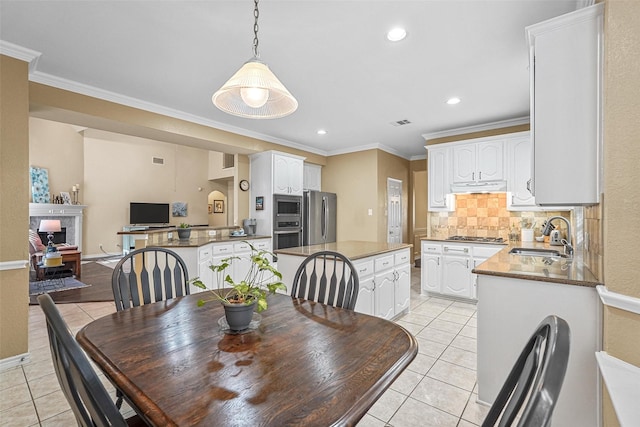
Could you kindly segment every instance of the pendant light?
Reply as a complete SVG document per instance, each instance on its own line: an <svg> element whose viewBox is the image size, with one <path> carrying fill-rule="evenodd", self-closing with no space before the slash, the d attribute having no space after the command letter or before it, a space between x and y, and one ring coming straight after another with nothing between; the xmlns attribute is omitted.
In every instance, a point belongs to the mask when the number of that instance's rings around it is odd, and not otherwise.
<svg viewBox="0 0 640 427"><path fill-rule="evenodd" d="M253 58L248 61L217 91L212 95L212 101L215 106L224 112L241 117L257 119L268 119L284 117L294 112L298 106L298 102L271 71L267 65L259 59L258 46L258 19L259 15L258 0L254 0L254 23Z"/></svg>

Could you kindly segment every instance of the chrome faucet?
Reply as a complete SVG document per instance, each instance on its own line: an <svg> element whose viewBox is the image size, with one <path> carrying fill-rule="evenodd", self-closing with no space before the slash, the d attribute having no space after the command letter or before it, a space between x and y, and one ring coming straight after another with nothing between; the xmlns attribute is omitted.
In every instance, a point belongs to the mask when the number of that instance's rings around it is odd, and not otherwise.
<svg viewBox="0 0 640 427"><path fill-rule="evenodd" d="M565 254L569 255L573 255L574 248L571 244L571 225L570 221L565 218L561 216L554 216L549 218L545 221L544 226L542 233L545 236L549 236L552 230L555 228L552 224L552 220L559 219L564 221L567 227L567 239L561 239L562 244L563 242Z"/></svg>

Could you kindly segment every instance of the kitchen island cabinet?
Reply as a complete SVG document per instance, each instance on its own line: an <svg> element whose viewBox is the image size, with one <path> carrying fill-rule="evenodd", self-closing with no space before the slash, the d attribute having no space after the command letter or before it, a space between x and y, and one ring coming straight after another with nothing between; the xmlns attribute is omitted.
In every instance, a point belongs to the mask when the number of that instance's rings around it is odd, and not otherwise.
<svg viewBox="0 0 640 427"><path fill-rule="evenodd" d="M323 250L339 252L346 256L353 264L358 274L359 284L358 296L355 311L389 319L394 318L409 311L411 276L410 257L412 245L401 243L386 243L351 241L324 244L282 249L274 251L278 258L278 270L282 273L283 281L287 286L289 294L296 271L304 259L308 256Z"/></svg>
<svg viewBox="0 0 640 427"><path fill-rule="evenodd" d="M557 315L569 323L571 337L569 363L551 426L574 426L597 427L601 425L601 384L596 363L595 353L601 349L602 309L595 287L600 283L583 264L579 253L572 259L558 257L524 256L509 254L510 248L505 248L472 271L478 275L477 282L478 299L477 310L477 370L478 400L491 405L525 344L539 323L548 315ZM549 249L548 245L534 242L519 244L526 247Z"/></svg>

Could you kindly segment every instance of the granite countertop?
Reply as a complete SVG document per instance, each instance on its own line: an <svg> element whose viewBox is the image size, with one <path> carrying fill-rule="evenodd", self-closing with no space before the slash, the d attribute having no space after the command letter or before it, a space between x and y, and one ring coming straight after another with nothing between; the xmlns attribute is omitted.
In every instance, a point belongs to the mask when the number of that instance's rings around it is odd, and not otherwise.
<svg viewBox="0 0 640 427"><path fill-rule="evenodd" d="M508 253L512 248L517 247L557 250L562 253L563 246L551 246L547 243L531 242L519 242L510 245L471 271L476 274L497 276L573 285L591 287L603 284L591 272L584 263L582 255L578 250L572 258L564 258L558 257L548 258L516 255Z"/></svg>
<svg viewBox="0 0 640 427"><path fill-rule="evenodd" d="M423 237L419 240L424 241L431 241L443 243L448 243L471 244L478 244L497 245L504 246L508 244L507 241L498 242L492 241L476 241L454 240L448 240L445 238L431 238Z"/></svg>
<svg viewBox="0 0 640 427"><path fill-rule="evenodd" d="M306 257L318 252L327 250L341 253L351 260L355 260L381 254L406 248L410 248L414 245L402 243L387 243L356 241L343 241L338 242L308 246L280 249L274 251L275 254L286 255L301 256Z"/></svg>
<svg viewBox="0 0 640 427"><path fill-rule="evenodd" d="M118 235L140 235L161 233L172 232L178 230L178 226L166 226L168 227L156 228L150 228L142 230L122 231L117 232ZM243 227L239 226L193 226L189 228L194 231L203 231L214 230L219 231L240 229Z"/></svg>
<svg viewBox="0 0 640 427"><path fill-rule="evenodd" d="M210 243L230 243L241 242L246 240L269 239L273 236L257 235L250 236L248 235L235 237L229 236L217 236L192 238L188 240L182 240L175 238L171 240L165 240L155 243L149 243L148 246L171 248L188 248L193 247L195 248L203 246Z"/></svg>

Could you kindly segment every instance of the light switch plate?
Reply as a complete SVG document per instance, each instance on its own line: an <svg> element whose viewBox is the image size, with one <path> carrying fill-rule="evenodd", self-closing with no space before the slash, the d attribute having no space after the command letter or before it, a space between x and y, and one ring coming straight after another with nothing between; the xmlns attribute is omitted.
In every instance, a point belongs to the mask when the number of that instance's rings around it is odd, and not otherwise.
<svg viewBox="0 0 640 427"><path fill-rule="evenodd" d="M373 211L370 207L368 210L368 216L372 216L373 215Z"/></svg>

